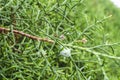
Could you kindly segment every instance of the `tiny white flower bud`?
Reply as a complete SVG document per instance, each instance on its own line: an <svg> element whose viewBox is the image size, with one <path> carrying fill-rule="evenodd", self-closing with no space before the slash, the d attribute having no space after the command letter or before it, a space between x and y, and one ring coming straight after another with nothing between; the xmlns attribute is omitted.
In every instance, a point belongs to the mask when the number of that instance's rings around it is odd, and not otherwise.
<svg viewBox="0 0 120 80"><path fill-rule="evenodd" d="M61 55L65 57L70 57L71 55L71 49L67 48L65 48L60 52L60 56Z"/></svg>
<svg viewBox="0 0 120 80"><path fill-rule="evenodd" d="M65 35L63 33L60 37L61 40L64 40L65 39Z"/></svg>

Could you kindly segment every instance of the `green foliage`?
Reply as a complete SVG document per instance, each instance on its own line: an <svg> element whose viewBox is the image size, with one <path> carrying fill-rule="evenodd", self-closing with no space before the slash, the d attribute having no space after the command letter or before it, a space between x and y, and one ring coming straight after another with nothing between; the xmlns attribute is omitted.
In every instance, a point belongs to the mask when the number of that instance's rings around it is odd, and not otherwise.
<svg viewBox="0 0 120 80"><path fill-rule="evenodd" d="M0 33L0 79L3 80L61 80L116 80L120 80L120 71L119 66L120 68L119 60L120 62L119 47L119 28L120 10L116 8L107 0L92 0L94 1L88 0L0 0L0 25L11 30L9 33ZM52 44L45 42L32 40L26 37L19 35L16 36L13 32L13 28L24 32L30 34L40 37L51 39L56 42ZM64 55L60 55L60 52L68 47L71 51L71 56L65 57Z"/></svg>

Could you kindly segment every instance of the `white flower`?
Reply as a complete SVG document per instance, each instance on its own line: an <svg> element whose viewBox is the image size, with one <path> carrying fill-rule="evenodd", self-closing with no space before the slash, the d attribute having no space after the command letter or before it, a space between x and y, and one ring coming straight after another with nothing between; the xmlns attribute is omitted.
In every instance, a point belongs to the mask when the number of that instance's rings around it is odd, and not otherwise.
<svg viewBox="0 0 120 80"><path fill-rule="evenodd" d="M60 56L61 55L65 57L70 57L71 55L71 49L67 48L65 48L60 52Z"/></svg>
<svg viewBox="0 0 120 80"><path fill-rule="evenodd" d="M87 39L86 38L82 38L81 42L85 44L87 41Z"/></svg>
<svg viewBox="0 0 120 80"><path fill-rule="evenodd" d="M63 33L60 37L61 40L64 40L65 39L65 35Z"/></svg>

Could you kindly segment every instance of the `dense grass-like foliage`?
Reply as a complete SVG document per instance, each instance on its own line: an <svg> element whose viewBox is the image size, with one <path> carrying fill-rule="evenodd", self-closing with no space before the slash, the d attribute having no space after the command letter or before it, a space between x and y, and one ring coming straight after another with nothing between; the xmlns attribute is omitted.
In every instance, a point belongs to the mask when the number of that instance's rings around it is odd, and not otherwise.
<svg viewBox="0 0 120 80"><path fill-rule="evenodd" d="M119 30L120 22L119 24L120 14L120 10L116 8L107 0L50 0L0 0L0 26L5 28L10 29L10 32L4 33L1 30L0 37L0 79L3 80L120 80L120 71L119 66L120 68L119 40L120 39L119 34ZM54 43L49 43L41 41L37 41L33 39L29 39L29 38L19 34L19 35L14 33L14 29L24 32L28 34L43 38L49 39L54 41Z"/></svg>

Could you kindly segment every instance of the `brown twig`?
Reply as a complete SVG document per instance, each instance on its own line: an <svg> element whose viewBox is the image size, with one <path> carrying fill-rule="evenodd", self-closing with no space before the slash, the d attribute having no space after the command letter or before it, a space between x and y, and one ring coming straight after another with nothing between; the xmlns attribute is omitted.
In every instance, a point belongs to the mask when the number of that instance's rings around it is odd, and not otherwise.
<svg viewBox="0 0 120 80"><path fill-rule="evenodd" d="M44 38L40 38L29 34L27 34L21 31L15 30L13 30L14 35L15 34L19 34L23 36L25 36L34 40L47 42L51 43L55 43L53 42L55 41ZM10 29L5 29L7 28L0 27L0 33L5 33L10 32Z"/></svg>

